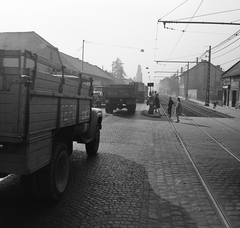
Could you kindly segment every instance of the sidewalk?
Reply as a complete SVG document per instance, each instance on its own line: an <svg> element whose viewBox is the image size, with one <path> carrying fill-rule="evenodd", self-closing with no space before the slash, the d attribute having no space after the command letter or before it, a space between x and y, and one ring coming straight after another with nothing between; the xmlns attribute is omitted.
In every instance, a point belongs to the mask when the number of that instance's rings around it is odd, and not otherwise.
<svg viewBox="0 0 240 228"><path fill-rule="evenodd" d="M204 106L204 107L212 110L216 110L218 112L222 112L220 113L226 114L230 116L234 117L238 119L240 119L240 109L237 109L226 106L218 106L217 104L216 109L213 109L213 104L209 104L209 106L205 106L205 103L201 101L190 99L189 100L189 101L199 104L200 106Z"/></svg>
<svg viewBox="0 0 240 228"><path fill-rule="evenodd" d="M213 104L208 105L210 106L205 106L205 102L200 101L191 99L188 100L191 102L193 102L201 106L204 106L206 108L231 116L239 120L240 120L240 109L237 109L226 106L216 106L216 109L213 109ZM142 112L143 115L155 118L159 118L159 113L148 114L149 106L146 105L144 108L144 110ZM160 108L160 112L161 116L165 116L165 114L162 109L163 108ZM181 99L184 100L184 98Z"/></svg>

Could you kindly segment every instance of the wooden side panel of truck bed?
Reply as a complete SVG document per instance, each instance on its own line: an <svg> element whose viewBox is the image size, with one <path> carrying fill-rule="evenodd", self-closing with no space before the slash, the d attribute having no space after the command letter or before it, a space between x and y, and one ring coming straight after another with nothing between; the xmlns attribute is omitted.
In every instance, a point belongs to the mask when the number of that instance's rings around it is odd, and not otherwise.
<svg viewBox="0 0 240 228"><path fill-rule="evenodd" d="M23 111L25 108L26 89L24 89L23 81L18 76L14 75L4 75L8 78L5 84L6 90L1 90L4 87L2 79L0 84L0 142L2 137L3 137L12 142L18 142L22 136L24 121L23 117L24 113Z"/></svg>
<svg viewBox="0 0 240 228"><path fill-rule="evenodd" d="M0 153L0 172L4 172L25 174L30 173L46 165L51 160L52 134L53 130L81 123L89 122L90 116L91 97L89 96L90 86L86 84L82 83L80 90L80 94L78 94L79 88L79 83L65 77L63 86L60 77L53 76L47 73L38 72L35 81L34 89L30 89L28 95L26 81L20 74L4 75L4 80L0 80L0 109L0 142L6 142L13 146L6 151L8 152ZM3 81L9 87L3 90ZM59 92L59 88L62 84L62 93ZM29 106L27 102L28 98Z"/></svg>

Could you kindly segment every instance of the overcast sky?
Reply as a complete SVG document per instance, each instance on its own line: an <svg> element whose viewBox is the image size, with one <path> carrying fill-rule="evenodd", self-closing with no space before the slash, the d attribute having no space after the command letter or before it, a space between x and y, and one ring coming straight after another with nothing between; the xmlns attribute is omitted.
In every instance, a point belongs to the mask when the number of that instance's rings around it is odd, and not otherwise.
<svg viewBox="0 0 240 228"><path fill-rule="evenodd" d="M157 76L170 76L170 73L155 73L155 71L176 71L187 64L180 64L166 63L158 64L154 61L176 60L185 61L194 61L204 53L211 45L212 49L212 64L221 66L225 71L240 59L240 35L232 39L228 39L240 29L240 25L215 25L193 24L180 24L170 23L165 25L170 29L165 28L162 22L157 23L159 19L166 21L230 22L240 23L240 0L117 0L33 0L6 0L1 2L0 25L0 32L15 32L34 31L61 51L74 57L82 58L82 48L84 39L84 60L111 72L111 64L119 57L123 63L124 69L128 77L134 78L139 64L142 68L144 82L163 79ZM218 45L227 40L225 44L213 49Z"/></svg>

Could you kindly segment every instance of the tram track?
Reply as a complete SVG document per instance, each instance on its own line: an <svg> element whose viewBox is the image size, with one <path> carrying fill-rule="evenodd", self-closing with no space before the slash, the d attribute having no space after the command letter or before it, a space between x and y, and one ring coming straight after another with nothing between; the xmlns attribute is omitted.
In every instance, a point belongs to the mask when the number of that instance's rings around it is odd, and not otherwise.
<svg viewBox="0 0 240 228"><path fill-rule="evenodd" d="M206 131L194 121L185 115L184 116L190 125L188 125L188 131L182 131L178 124L174 124L168 116L166 112L166 105L162 103L162 109L167 117L170 124L177 138L181 144L185 152L192 164L214 207L216 212L221 220L223 225L230 228L240 227L240 211L239 213L240 198L239 194L240 190L240 184L239 180L240 178L240 169L239 167L240 157L232 152L213 136ZM199 139L194 140L194 136L198 135ZM167 103L165 99L161 97L162 100ZM196 129L199 130L196 135ZM236 170L238 174L235 177ZM235 172L231 171L235 170Z"/></svg>

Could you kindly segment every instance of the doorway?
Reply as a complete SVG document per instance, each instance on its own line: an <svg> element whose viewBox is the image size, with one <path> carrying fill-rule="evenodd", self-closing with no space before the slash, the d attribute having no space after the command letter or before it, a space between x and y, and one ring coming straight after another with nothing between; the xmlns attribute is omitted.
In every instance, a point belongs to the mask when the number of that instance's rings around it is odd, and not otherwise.
<svg viewBox="0 0 240 228"><path fill-rule="evenodd" d="M238 91L234 90L232 92L232 107L235 107L237 98L237 92Z"/></svg>

